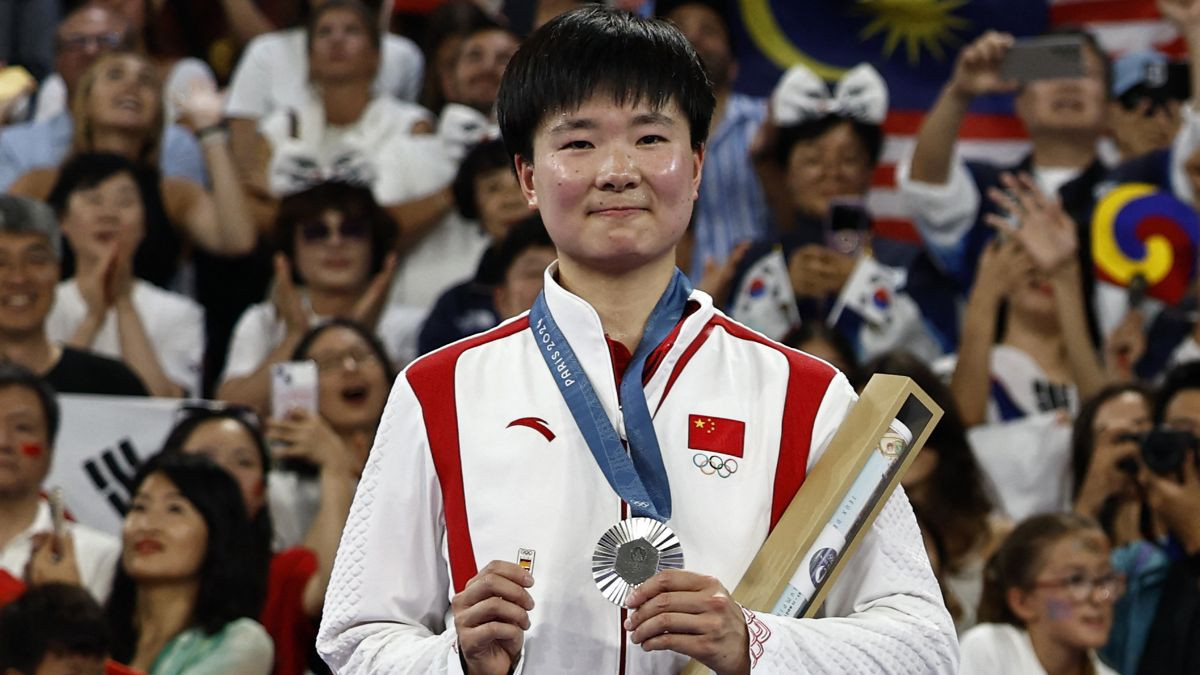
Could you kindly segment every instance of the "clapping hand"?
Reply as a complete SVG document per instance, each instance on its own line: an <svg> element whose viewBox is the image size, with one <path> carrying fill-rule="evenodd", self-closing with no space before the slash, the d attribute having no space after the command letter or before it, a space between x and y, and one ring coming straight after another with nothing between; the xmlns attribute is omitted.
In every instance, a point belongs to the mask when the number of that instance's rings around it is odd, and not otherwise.
<svg viewBox="0 0 1200 675"><path fill-rule="evenodd" d="M396 252L390 252L384 260L381 270L372 279L366 290L362 293L352 312L352 318L361 325L373 331L376 330L398 268L398 258Z"/></svg>
<svg viewBox="0 0 1200 675"><path fill-rule="evenodd" d="M277 253L274 259L274 284L272 292L272 300L277 316L284 321L287 333L296 336L303 335L309 329L310 321L309 316L302 303L300 294L295 285L289 259L285 254Z"/></svg>

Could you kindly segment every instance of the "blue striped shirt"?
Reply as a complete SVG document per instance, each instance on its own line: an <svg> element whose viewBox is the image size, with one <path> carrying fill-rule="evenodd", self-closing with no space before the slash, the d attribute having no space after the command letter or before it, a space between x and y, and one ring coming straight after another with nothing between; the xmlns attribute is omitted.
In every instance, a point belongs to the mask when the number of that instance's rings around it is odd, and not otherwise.
<svg viewBox="0 0 1200 675"><path fill-rule="evenodd" d="M765 198L749 154L750 145L767 114L767 100L731 92L727 100L723 118L709 138L699 194L693 217L694 245L690 277L700 279L705 259L709 256L718 263L724 261L734 247L743 240L764 241L768 238L770 218Z"/></svg>

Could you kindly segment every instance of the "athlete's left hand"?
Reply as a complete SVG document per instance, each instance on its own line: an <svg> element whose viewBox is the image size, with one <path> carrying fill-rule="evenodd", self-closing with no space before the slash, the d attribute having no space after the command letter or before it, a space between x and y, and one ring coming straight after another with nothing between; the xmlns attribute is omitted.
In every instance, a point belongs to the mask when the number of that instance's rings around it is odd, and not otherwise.
<svg viewBox="0 0 1200 675"><path fill-rule="evenodd" d="M728 590L715 578L681 570L665 570L652 577L634 591L628 602L629 608L635 610L627 619L625 628L632 633L631 640L647 651L669 650L691 657L721 675L748 674L750 669L746 620L741 607L731 598Z"/></svg>

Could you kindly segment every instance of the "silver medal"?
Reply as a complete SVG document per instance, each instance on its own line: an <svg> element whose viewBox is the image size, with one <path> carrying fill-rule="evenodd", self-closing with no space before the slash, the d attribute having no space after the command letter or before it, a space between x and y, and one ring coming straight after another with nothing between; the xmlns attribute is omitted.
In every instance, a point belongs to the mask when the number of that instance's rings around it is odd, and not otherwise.
<svg viewBox="0 0 1200 675"><path fill-rule="evenodd" d="M633 590L658 572L665 569L682 569L684 564L683 554L680 542L672 530L664 524L651 518L636 517L621 521L606 531L597 543L593 556L592 569L594 582L605 598L617 605L624 607Z"/></svg>

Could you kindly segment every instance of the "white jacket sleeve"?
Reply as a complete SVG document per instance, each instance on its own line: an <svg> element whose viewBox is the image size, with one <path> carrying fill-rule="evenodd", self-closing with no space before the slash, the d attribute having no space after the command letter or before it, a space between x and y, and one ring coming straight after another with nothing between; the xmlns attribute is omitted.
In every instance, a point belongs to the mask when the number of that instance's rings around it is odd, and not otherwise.
<svg viewBox="0 0 1200 675"><path fill-rule="evenodd" d="M912 510L902 489L897 487L826 597L823 619L796 619L764 614L749 615L753 672L768 674L827 673L836 672L905 674L914 673L957 673L958 649L955 628L932 572ZM817 416L813 438L813 463L823 452L856 396L845 378L839 374L830 385Z"/></svg>
<svg viewBox="0 0 1200 675"><path fill-rule="evenodd" d="M445 625L449 608L450 582L445 554L445 534L440 487L434 468L420 406L406 378L401 374L393 388L359 484L335 560L317 640L317 649L335 673L363 673L416 674L460 672L453 625Z"/></svg>
<svg viewBox="0 0 1200 675"><path fill-rule="evenodd" d="M1170 178L1171 188L1176 197L1190 205L1195 203L1196 195L1187 168L1187 162L1200 146L1200 113L1195 109L1193 101L1188 101L1181 109L1181 122L1172 144L1170 158Z"/></svg>
<svg viewBox="0 0 1200 675"><path fill-rule="evenodd" d="M943 184L925 183L911 179L911 157L905 159L897 164L897 184L905 210L911 215L925 243L935 249L954 249L974 224L980 206L981 196L963 158L957 152L952 161L949 179Z"/></svg>

